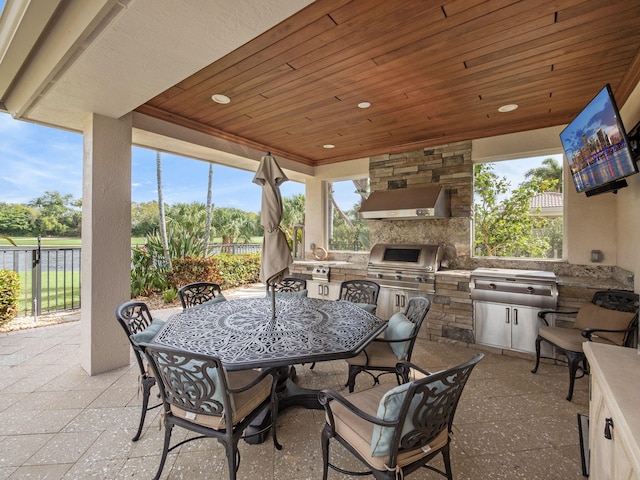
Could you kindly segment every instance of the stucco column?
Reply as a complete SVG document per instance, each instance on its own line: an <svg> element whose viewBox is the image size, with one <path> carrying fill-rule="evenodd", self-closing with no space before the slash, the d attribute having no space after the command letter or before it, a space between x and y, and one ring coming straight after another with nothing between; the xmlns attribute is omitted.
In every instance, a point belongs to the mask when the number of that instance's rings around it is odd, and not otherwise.
<svg viewBox="0 0 640 480"><path fill-rule="evenodd" d="M328 251L327 224L327 190L326 181L315 178L310 178L305 183L305 247L305 259L313 259L311 246L312 244L316 247L325 247Z"/></svg>
<svg viewBox="0 0 640 480"><path fill-rule="evenodd" d="M92 376L130 363L130 353L128 340L115 318L114 311L119 304L130 299L131 190L131 151L132 131L130 114L118 119L92 114L84 122L82 222L81 365Z"/></svg>

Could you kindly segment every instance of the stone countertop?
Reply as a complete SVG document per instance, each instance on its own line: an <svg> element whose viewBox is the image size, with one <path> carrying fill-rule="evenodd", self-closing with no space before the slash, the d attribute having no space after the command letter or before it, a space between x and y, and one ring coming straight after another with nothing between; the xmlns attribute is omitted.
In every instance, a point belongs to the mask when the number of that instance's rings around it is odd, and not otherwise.
<svg viewBox="0 0 640 480"><path fill-rule="evenodd" d="M611 289L632 290L629 286L613 278L609 278L585 276L575 276L557 275L558 285L568 287L578 287L594 289ZM325 266L333 268L339 271L357 271L366 276L367 263L353 262L338 260L296 260L291 266L293 270L299 271L310 270L318 266ZM446 269L441 269L435 273L436 279L446 277L455 277L469 280L473 270L454 269L450 270Z"/></svg>
<svg viewBox="0 0 640 480"><path fill-rule="evenodd" d="M351 266L354 268L360 268L359 264L356 264L352 262L343 261L321 260L297 260L293 262L293 266L300 266L304 267L311 266L313 267L318 266L324 266L335 267L348 268Z"/></svg>
<svg viewBox="0 0 640 480"><path fill-rule="evenodd" d="M629 286L615 279L611 278L576 276L558 276L557 278L559 286L592 288L597 289L611 289L630 290Z"/></svg>

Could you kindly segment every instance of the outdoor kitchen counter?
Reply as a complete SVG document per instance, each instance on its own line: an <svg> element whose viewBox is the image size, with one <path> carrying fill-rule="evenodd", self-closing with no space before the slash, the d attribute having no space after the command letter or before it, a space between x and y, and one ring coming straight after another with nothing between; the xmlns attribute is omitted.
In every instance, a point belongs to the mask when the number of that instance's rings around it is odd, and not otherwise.
<svg viewBox="0 0 640 480"><path fill-rule="evenodd" d="M558 285L570 287L580 287L600 289L606 290L607 289L613 289L630 290L631 288L627 285L613 278L590 277L580 276L557 276Z"/></svg>

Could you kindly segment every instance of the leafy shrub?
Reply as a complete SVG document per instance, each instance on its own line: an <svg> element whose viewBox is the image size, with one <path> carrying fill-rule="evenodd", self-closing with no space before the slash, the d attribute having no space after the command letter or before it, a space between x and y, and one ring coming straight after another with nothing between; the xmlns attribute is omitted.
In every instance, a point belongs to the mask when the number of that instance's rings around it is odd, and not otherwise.
<svg viewBox="0 0 640 480"><path fill-rule="evenodd" d="M9 322L14 319L17 313L17 309L20 286L19 277L16 272L8 270L0 270L0 325Z"/></svg>
<svg viewBox="0 0 640 480"><path fill-rule="evenodd" d="M132 298L139 296L148 296L150 293L163 291L167 288L166 267L164 262L164 258L155 251L144 246L134 247L132 253L131 288L131 294Z"/></svg>
<svg viewBox="0 0 640 480"><path fill-rule="evenodd" d="M257 282L260 268L260 253L236 254L221 253L211 257L187 257L173 260L172 268L166 275L168 283L171 287L178 288L189 283L200 281L207 281L220 284L222 288L229 288Z"/></svg>
<svg viewBox="0 0 640 480"><path fill-rule="evenodd" d="M163 292L163 301L168 304L173 302L177 297L178 295L178 291L174 288L169 288Z"/></svg>
<svg viewBox="0 0 640 480"><path fill-rule="evenodd" d="M251 283L258 282L259 273L260 269L261 257L260 253L252 253L232 255L233 254L220 253L213 258L216 258L222 282L221 286L224 288L229 288Z"/></svg>

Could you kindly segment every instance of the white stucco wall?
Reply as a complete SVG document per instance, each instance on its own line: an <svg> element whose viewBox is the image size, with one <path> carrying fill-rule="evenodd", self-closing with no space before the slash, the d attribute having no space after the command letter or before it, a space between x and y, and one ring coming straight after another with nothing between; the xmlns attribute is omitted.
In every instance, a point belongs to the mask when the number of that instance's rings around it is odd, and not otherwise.
<svg viewBox="0 0 640 480"><path fill-rule="evenodd" d="M634 175L627 179L629 186L618 193L617 206L617 226L616 235L618 246L618 265L623 268L632 272L636 278L635 287L636 292L640 292L640 245L640 175ZM640 121L640 83L632 93L625 105L620 108L622 119L627 131Z"/></svg>

